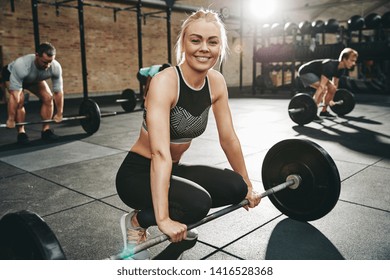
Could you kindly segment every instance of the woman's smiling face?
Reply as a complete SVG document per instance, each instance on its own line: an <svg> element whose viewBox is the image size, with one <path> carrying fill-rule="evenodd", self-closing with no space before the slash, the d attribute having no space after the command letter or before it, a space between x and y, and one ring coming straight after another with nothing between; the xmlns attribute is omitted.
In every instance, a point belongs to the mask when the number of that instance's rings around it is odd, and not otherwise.
<svg viewBox="0 0 390 280"><path fill-rule="evenodd" d="M215 23L211 22L207 22L203 19L199 19L190 24L187 29L184 36L183 45L183 50L185 53L185 62L189 64L193 68L199 71L206 71L214 66L217 62L220 55L221 47L220 31L218 27Z"/></svg>

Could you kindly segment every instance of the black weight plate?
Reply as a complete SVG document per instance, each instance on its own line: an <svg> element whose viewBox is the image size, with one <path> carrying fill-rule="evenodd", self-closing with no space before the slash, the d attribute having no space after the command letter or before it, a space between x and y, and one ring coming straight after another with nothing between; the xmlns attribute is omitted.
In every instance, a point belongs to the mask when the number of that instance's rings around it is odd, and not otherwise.
<svg viewBox="0 0 390 280"><path fill-rule="evenodd" d="M66 258L62 248L53 232L41 217L34 213L29 211L24 210L22 211L13 213L9 213L3 216L0 221L0 259L5 260L65 260Z"/></svg>
<svg viewBox="0 0 390 280"><path fill-rule="evenodd" d="M341 116L345 115L349 113L354 109L355 105L355 98L353 94L347 90L343 89L338 89L335 94L333 101L338 101L343 100L343 104L339 105L335 105L330 107L333 112L340 116Z"/></svg>
<svg viewBox="0 0 390 280"><path fill-rule="evenodd" d="M309 123L313 121L314 120L317 113L317 106L315 102L311 96L309 94L305 93L298 93L291 99L289 104L288 109L296 109L303 108L304 110L300 112L289 112L289 115L292 120L296 123L300 125L304 125Z"/></svg>
<svg viewBox="0 0 390 280"><path fill-rule="evenodd" d="M317 144L308 140L294 139L288 139L275 144L267 153L263 162L262 171L262 178L264 187L266 190L285 182L288 175L295 174L301 176L302 182L297 189L286 189L269 196L270 200L279 211L293 219L303 221L309 221L321 218L331 211L337 203L340 193L340 178L338 170L333 160L327 152Z"/></svg>
<svg viewBox="0 0 390 280"><path fill-rule="evenodd" d="M91 135L98 131L99 127L100 127L101 115L100 109L96 102L90 99L84 99L80 106L79 110L79 114L82 116L87 116L87 118L83 119L80 120L80 123L85 132L86 132L90 135Z"/></svg>
<svg viewBox="0 0 390 280"><path fill-rule="evenodd" d="M122 107L124 111L129 112L135 111L134 110L136 106L136 97L135 92L131 89L125 89L121 94L121 99L126 99L129 101L125 102L121 102L121 107Z"/></svg>

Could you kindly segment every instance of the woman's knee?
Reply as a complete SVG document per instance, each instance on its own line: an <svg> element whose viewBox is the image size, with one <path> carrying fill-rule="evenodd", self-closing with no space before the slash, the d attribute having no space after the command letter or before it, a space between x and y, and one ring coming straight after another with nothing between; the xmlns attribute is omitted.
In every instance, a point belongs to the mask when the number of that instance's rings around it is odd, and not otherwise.
<svg viewBox="0 0 390 280"><path fill-rule="evenodd" d="M243 200L246 196L248 191L248 187L245 181L241 175L231 170L227 169L225 169L226 174L226 178L229 178L226 181L227 186L226 187L230 192L231 197L233 197L237 199L237 203Z"/></svg>
<svg viewBox="0 0 390 280"><path fill-rule="evenodd" d="M192 205L194 221L197 221L205 217L208 213L211 208L212 204L212 201L210 196L207 192L203 191L202 191L197 194L197 199L198 200L194 201L196 199L191 199L192 203Z"/></svg>
<svg viewBox="0 0 390 280"><path fill-rule="evenodd" d="M206 216L211 208L212 202L210 194L203 188L199 185L189 180L175 176L172 176L171 184L169 192L169 196L170 212L172 214L173 218L185 223L192 223L198 221Z"/></svg>
<svg viewBox="0 0 390 280"><path fill-rule="evenodd" d="M128 206L134 209L140 210L145 208L152 207L152 200L151 196L150 187L148 183L148 177L143 174L135 175L130 174L123 169L120 169L116 176L116 187L117 193L120 199Z"/></svg>
<svg viewBox="0 0 390 280"><path fill-rule="evenodd" d="M201 220L208 214L211 207L211 199L201 200L197 200L193 199L190 203L171 201L169 203L169 208L170 218L179 222L187 224L192 224Z"/></svg>

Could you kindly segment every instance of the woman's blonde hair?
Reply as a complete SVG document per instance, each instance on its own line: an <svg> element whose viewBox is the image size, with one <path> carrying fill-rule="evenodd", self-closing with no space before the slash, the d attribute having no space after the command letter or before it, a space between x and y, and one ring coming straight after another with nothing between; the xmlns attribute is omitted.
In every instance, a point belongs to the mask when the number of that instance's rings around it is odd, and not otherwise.
<svg viewBox="0 0 390 280"><path fill-rule="evenodd" d="M228 47L226 31L225 26L218 14L212 10L208 10L200 9L189 16L183 23L175 46L177 63L178 65L184 61L183 46L184 39L186 31L189 25L199 19L203 19L207 22L211 22L216 24L220 31L221 40L220 57L220 64L224 60L228 51Z"/></svg>

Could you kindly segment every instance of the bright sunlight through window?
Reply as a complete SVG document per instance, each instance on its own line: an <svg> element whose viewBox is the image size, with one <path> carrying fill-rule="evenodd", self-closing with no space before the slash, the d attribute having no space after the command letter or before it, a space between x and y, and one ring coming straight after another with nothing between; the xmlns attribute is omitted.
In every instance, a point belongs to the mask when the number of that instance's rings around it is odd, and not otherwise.
<svg viewBox="0 0 390 280"><path fill-rule="evenodd" d="M273 15L276 10L276 5L275 0L250 0L250 9L254 18L258 20L264 20L268 19Z"/></svg>

